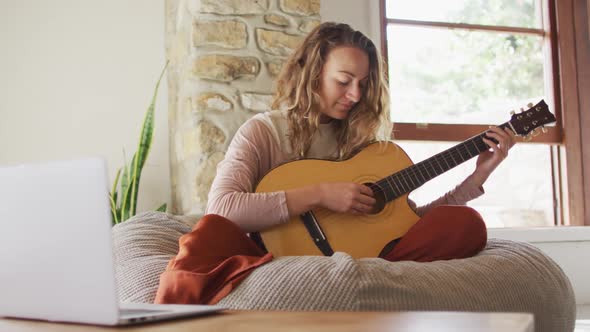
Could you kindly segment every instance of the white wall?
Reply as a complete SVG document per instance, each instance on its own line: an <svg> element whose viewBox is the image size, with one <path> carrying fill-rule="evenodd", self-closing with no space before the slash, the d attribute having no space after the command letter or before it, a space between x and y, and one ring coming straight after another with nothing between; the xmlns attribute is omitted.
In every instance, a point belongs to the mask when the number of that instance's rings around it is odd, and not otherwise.
<svg viewBox="0 0 590 332"><path fill-rule="evenodd" d="M379 0L321 0L321 4L320 13L322 22L330 21L350 24L352 28L360 31L370 38L374 42L377 47L380 47L380 35L381 37L379 22Z"/></svg>
<svg viewBox="0 0 590 332"><path fill-rule="evenodd" d="M156 0L92 0L0 0L0 165L34 161L75 158L92 155L101 155L107 158L112 178L123 162L123 148L130 159L135 150L144 114L150 101L157 78L165 63L164 46L164 1ZM154 142L142 177L138 210L154 209L160 203L167 202L170 195L168 155L167 89L165 82L160 89L156 110Z"/></svg>

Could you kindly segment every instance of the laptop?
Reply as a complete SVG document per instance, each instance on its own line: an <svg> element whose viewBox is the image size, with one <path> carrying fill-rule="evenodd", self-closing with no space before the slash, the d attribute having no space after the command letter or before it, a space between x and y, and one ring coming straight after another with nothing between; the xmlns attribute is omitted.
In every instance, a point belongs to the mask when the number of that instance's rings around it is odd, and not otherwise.
<svg viewBox="0 0 590 332"><path fill-rule="evenodd" d="M0 166L0 317L6 317L103 325L122 325L215 313L225 308L212 305L165 305L130 303L119 303L116 287L111 232L112 227L106 161L101 158L88 158L82 160L60 161L4 167Z"/></svg>

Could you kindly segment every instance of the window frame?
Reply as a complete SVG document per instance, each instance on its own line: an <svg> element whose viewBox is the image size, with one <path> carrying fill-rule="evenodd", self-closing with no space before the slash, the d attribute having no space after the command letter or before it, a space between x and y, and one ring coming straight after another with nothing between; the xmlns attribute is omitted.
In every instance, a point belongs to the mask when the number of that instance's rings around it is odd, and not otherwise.
<svg viewBox="0 0 590 332"><path fill-rule="evenodd" d="M568 207L571 225L590 225L590 193L585 192L590 190L590 132L581 129L590 127L590 98L588 93L584 94L583 91L590 91L590 35L588 18L590 14L588 1L566 0L550 0L554 10L556 52L558 60L560 81L558 83L560 102L563 118L564 138L562 146L565 151L567 184L567 189L569 198Z"/></svg>
<svg viewBox="0 0 590 332"><path fill-rule="evenodd" d="M585 115L581 110L586 109L590 113L590 94L585 95L581 92L590 90L590 47L576 47L576 43L585 42L585 46L590 45L588 18L590 14L590 5L588 1L564 0L542 0L543 29L503 27L470 24L392 19L386 17L386 0L379 0L379 4L381 48L385 61L388 61L387 46L387 23L440 28L463 28L484 31L510 32L543 35L551 53L546 58L549 73L546 77L547 83L552 87L548 89L548 103L552 108L557 120L555 126L547 127L548 132L524 143L547 144L551 147L555 205L560 208L561 214L556 213L555 220L561 223L564 209L568 213L569 225L590 225L590 193L585 195L585 187L590 192L590 132L584 132L581 128L590 128L590 114ZM392 135L396 140L461 141L487 130L488 126L497 124L479 124L395 123ZM566 181L568 195L564 195L563 188Z"/></svg>

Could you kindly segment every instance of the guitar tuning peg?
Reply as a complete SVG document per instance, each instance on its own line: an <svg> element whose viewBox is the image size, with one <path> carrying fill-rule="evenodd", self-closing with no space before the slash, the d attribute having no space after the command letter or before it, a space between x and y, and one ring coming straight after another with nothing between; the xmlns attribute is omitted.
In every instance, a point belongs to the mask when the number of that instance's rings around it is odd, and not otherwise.
<svg viewBox="0 0 590 332"><path fill-rule="evenodd" d="M525 111L524 108L520 108L520 112L523 113Z"/></svg>
<svg viewBox="0 0 590 332"><path fill-rule="evenodd" d="M523 137L524 142L525 141L527 141L527 142L532 140L532 136L533 135L529 134Z"/></svg>
<svg viewBox="0 0 590 332"><path fill-rule="evenodd" d="M544 127L541 127L541 131L544 133L547 133L548 131L548 129Z"/></svg>
<svg viewBox="0 0 590 332"><path fill-rule="evenodd" d="M510 113L510 115L514 115L517 113L513 110L511 110Z"/></svg>
<svg viewBox="0 0 590 332"><path fill-rule="evenodd" d="M528 108L532 108L534 106L533 103L528 103L527 106Z"/></svg>
<svg viewBox="0 0 590 332"><path fill-rule="evenodd" d="M533 129L531 133L532 136L535 137L541 134L540 133L537 129L538 128L534 129Z"/></svg>

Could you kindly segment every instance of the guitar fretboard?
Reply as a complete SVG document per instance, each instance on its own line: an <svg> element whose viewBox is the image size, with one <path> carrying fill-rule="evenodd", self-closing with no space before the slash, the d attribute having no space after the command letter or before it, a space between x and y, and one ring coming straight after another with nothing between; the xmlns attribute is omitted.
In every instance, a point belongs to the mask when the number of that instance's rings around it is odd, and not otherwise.
<svg viewBox="0 0 590 332"><path fill-rule="evenodd" d="M482 139L485 136L484 132L431 157L384 178L374 183L373 190L380 190L384 195L385 201L388 202L423 185L423 184L441 174L478 155L489 148ZM509 125L507 122L497 127L504 128Z"/></svg>

